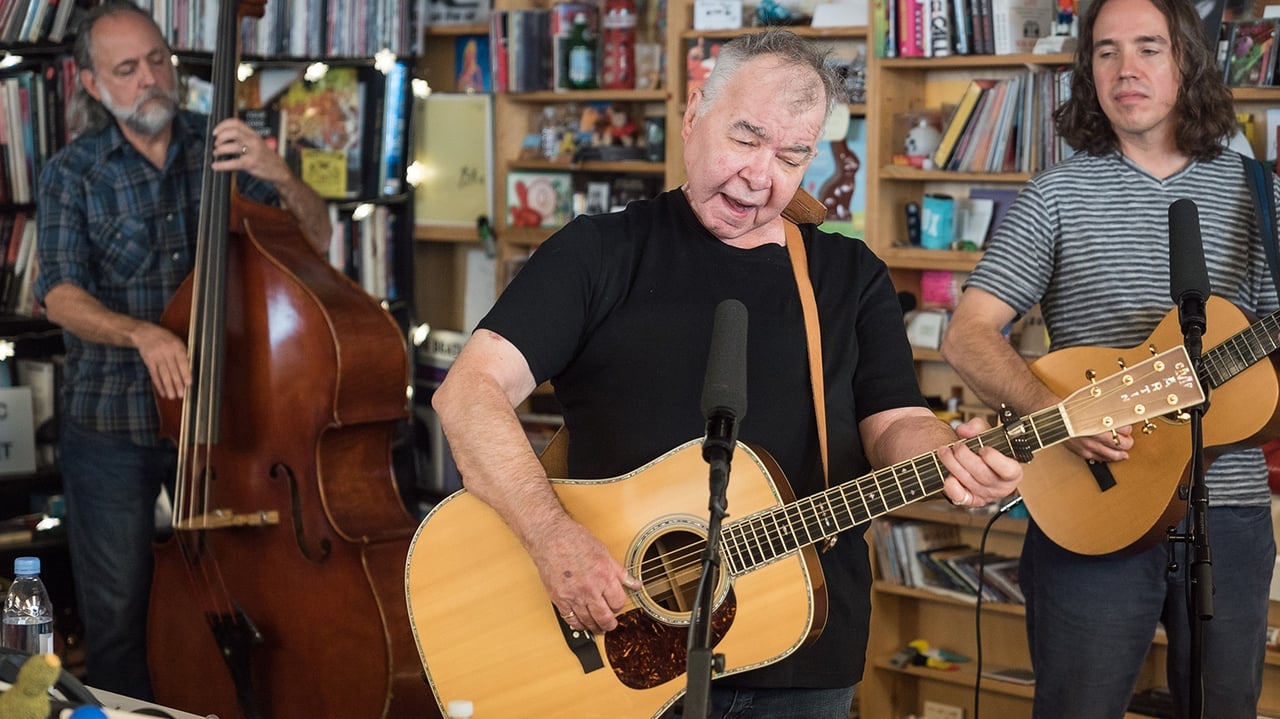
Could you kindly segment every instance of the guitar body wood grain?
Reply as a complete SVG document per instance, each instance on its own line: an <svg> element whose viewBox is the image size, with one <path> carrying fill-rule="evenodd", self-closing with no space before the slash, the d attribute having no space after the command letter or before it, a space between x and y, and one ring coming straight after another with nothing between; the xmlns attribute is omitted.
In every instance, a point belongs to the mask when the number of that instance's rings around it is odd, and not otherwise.
<svg viewBox="0 0 1280 719"><path fill-rule="evenodd" d="M1134 427L1135 443L1128 460L1107 464L1116 484L1103 491L1085 460L1062 444L1044 449L1025 468L1020 490L1031 515L1047 535L1064 548L1080 554L1096 555L1147 548L1165 537L1167 527L1176 524L1185 512L1185 502L1179 498L1177 488L1188 480L1191 455L1190 427L1170 417L1152 420L1155 430L1145 435L1140 424ZM1280 432L1280 383L1277 379L1277 356L1271 353L1269 362L1256 362L1211 392L1203 426L1208 462L1233 448L1258 445ZM1054 391L1064 396L1089 381L1085 371L1092 370L1100 377L1115 373L1121 365L1132 366L1151 357L1150 346L1160 351L1183 343L1176 309L1164 318L1144 343L1132 348L1076 347L1053 352L1033 362L1031 370ZM1226 351L1220 343L1250 328L1250 318L1224 298L1212 296L1206 304L1205 356Z"/></svg>

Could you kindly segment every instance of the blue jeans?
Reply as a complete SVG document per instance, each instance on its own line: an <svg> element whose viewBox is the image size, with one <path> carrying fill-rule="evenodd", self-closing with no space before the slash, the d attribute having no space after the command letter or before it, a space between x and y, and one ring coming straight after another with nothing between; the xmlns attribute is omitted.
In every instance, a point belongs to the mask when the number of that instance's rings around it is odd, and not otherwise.
<svg viewBox="0 0 1280 719"><path fill-rule="evenodd" d="M708 719L848 719L855 688L851 687L835 689L742 689L713 687L711 693L711 705ZM678 705L663 715L662 719L702 719L697 717L683 717Z"/></svg>
<svg viewBox="0 0 1280 719"><path fill-rule="evenodd" d="M152 700L146 650L148 603L153 571L152 542L155 534L154 505L162 484L172 485L176 472L176 452L170 447L140 447L122 437L95 432L64 418L61 425L58 455L68 514L68 536L79 613L85 627L87 682L95 687L145 700Z"/></svg>
<svg viewBox="0 0 1280 719"><path fill-rule="evenodd" d="M1188 683L1190 653L1186 585L1187 562L1182 544L1172 549L1180 571L1169 574L1170 546L1164 542L1137 555L1088 557L1067 552L1048 539L1032 522L1025 539L1019 580L1027 600L1027 629L1036 681L1033 717L1037 719L1119 719L1124 714L1159 622L1166 628L1169 644L1167 670L1177 719L1188 719L1190 690ZM1211 507L1207 515L1214 590L1212 619L1203 623L1202 662L1204 708L1213 719L1254 719L1261 687L1270 582L1276 550L1269 507Z"/></svg>

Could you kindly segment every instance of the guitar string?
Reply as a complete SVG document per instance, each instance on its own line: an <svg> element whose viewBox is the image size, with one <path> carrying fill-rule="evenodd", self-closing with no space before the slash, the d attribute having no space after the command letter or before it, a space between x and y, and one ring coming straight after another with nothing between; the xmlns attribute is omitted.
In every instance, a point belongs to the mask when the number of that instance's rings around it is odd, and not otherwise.
<svg viewBox="0 0 1280 719"><path fill-rule="evenodd" d="M730 575L741 574L837 533L934 494L942 489L945 470L934 451L869 473L824 492L764 510L727 525L722 538ZM661 553L641 562L640 572L645 592L651 596L674 593L673 579L695 581L701 575L701 561L689 561L703 554L705 542L691 542L674 551ZM1058 406L1031 414L1023 420L1042 448L1056 444L1072 436ZM1076 393L1059 404L1063 411L1074 407L1078 412L1141 384L1135 380L1135 384L1107 383L1101 394ZM1008 455L1011 449L1007 433L1000 427L963 441L976 451L986 444ZM910 469L920 490L904 491L900 473ZM885 498L885 487L896 490L902 502L890 508L895 500ZM861 501L865 513L860 517L849 500L850 495ZM665 579L655 583L645 579L660 567ZM1140 365L1121 374L1131 374L1144 366ZM1102 412L1083 420L1096 419L1107 414ZM833 531L824 532L822 528L833 526ZM1150 373L1164 377L1167 372Z"/></svg>

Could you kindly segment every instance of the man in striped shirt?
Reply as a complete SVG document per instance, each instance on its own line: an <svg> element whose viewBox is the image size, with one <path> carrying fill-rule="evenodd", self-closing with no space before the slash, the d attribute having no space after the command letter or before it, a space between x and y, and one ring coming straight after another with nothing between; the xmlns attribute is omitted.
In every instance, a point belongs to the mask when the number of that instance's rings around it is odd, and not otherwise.
<svg viewBox="0 0 1280 719"><path fill-rule="evenodd" d="M1034 376L1001 331L1039 302L1054 350L1079 345L1131 347L1141 343L1171 310L1167 210L1176 199L1190 198L1199 203L1211 291L1253 314L1277 309L1276 289L1264 253L1251 192L1239 154L1222 147L1236 128L1231 95L1203 38L1200 20L1187 0L1096 0L1083 17L1069 101L1056 115L1058 130L1079 154L1033 178L1019 195L968 282L943 344L943 354L980 398L992 406L1005 402L1023 414L1062 400ZM1190 649L1185 571L1169 573L1171 560L1186 564L1183 552L1164 542L1142 552L1082 557L1055 544L1031 521L1025 542L1019 576L1027 601L1027 629L1036 679L1034 717L1122 717L1159 622L1169 639L1168 676L1179 717L1188 716ZM1275 555L1266 467L1260 449L1248 449L1221 456L1208 470L1215 614L1204 626L1203 698L1214 718L1254 717L1260 692L1269 585ZM1086 459L1108 462L1126 459L1135 441L1127 427L1117 433L1072 440L1068 446Z"/></svg>

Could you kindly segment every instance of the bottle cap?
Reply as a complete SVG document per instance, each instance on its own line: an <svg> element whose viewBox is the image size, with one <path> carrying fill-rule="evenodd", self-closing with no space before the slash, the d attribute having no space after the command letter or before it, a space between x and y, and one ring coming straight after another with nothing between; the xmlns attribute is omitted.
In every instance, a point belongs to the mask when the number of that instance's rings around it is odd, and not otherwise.
<svg viewBox="0 0 1280 719"><path fill-rule="evenodd" d="M41 563L39 557L26 557L19 557L14 560L14 572L18 575L28 575L39 574L41 569Z"/></svg>
<svg viewBox="0 0 1280 719"><path fill-rule="evenodd" d="M447 715L452 718L465 719L473 716L473 702L469 700L452 700L448 702L446 709Z"/></svg>

